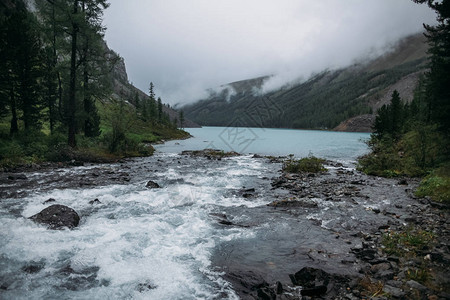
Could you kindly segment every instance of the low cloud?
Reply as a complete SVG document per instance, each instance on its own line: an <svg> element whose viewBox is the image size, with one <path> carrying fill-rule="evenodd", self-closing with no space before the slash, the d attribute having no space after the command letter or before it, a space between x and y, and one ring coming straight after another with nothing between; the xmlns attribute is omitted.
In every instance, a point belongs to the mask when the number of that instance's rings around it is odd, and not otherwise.
<svg viewBox="0 0 450 300"><path fill-rule="evenodd" d="M267 75L275 75L265 84L265 89L271 89L299 79L306 79L312 74L328 68L337 68L347 66L359 58L381 53L401 37L421 31L423 23L434 23L435 15L427 6L416 4L409 0L325 0L321 1L291 0L272 1L268 0L229 0L225 1L197 0L190 1L176 0L167 1L147 0L111 0L111 5L105 13L105 23L108 28L106 36L109 45L125 59L130 80L143 91L147 91L150 80L155 84L157 93L167 104L188 103L207 96L206 90L230 82Z"/></svg>

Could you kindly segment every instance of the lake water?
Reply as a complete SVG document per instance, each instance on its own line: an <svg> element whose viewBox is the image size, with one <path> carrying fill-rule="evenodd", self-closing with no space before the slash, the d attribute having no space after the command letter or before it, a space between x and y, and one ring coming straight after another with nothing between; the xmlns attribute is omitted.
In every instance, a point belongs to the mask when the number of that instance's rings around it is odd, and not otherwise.
<svg viewBox="0 0 450 300"><path fill-rule="evenodd" d="M179 153L183 150L201 150L207 148L212 148L227 151L234 151L244 154L255 153L263 155L282 156L293 154L297 157L303 157L311 154L320 157L333 160L349 162L355 161L357 157L367 153L368 149L364 141L369 140L370 133L357 133L325 131L305 130L281 129L221 127L204 127L202 128L189 128L185 129L194 137L189 139L181 141L170 141L162 145L158 145L155 147L158 151L172 153Z"/></svg>

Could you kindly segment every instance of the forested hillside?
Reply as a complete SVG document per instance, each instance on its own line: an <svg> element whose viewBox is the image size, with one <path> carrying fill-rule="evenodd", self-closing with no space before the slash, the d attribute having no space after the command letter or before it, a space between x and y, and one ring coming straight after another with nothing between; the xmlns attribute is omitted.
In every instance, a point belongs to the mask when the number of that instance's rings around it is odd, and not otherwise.
<svg viewBox="0 0 450 300"><path fill-rule="evenodd" d="M103 12L109 5L106 0L63 0L45 1L6 0L0 2L0 86L0 161L2 165L9 165L46 160L71 160L82 157L86 159L134 155L146 155L152 153L152 148L147 143L166 139L187 137L187 133L178 129L187 125L194 126L183 115L163 104L163 100L155 95L153 84L149 82L149 96L129 83L122 58L107 47L103 39L106 28L102 25Z"/></svg>
<svg viewBox="0 0 450 300"><path fill-rule="evenodd" d="M412 101L405 99L401 91L394 90L390 96L389 102L383 105L377 110L374 125L374 131L368 144L371 149L370 153L359 159L359 169L370 174L389 177L400 176L425 176L415 194L421 197L427 196L436 201L450 202L450 77L448 72L450 65L450 22L450 1L437 2L422 0L415 0L419 3L425 3L437 13L437 25L425 25L427 42L429 46L429 68L417 85Z"/></svg>
<svg viewBox="0 0 450 300"><path fill-rule="evenodd" d="M211 93L210 97L194 104L188 105L183 108L187 117L202 125L229 126L227 125L297 128L333 129L342 122L350 118L361 115L369 115L365 118L372 122L374 118L373 113L384 104L388 102L393 89L400 90L404 99L412 100L413 92L421 74L426 70L426 55L427 45L422 33L401 40L384 55L368 62L356 64L347 68L336 70L326 70L313 76L307 81L287 86L265 94L261 94L259 87L271 77L264 77L232 83L224 86L221 93ZM344 128L349 130L353 128Z"/></svg>

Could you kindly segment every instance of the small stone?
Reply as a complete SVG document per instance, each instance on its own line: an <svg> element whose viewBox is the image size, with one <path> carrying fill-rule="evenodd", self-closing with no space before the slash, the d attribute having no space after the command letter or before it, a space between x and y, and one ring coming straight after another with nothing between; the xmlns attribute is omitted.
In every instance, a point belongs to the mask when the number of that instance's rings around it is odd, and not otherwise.
<svg viewBox="0 0 450 300"><path fill-rule="evenodd" d="M276 284L276 295L277 293L279 295L283 293L283 287L281 283L282 282L277 281Z"/></svg>
<svg viewBox="0 0 450 300"><path fill-rule="evenodd" d="M26 175L22 174L17 174L13 175L9 175L8 178L10 180L25 180L27 179Z"/></svg>
<svg viewBox="0 0 450 300"><path fill-rule="evenodd" d="M257 290L257 293L258 299L263 300L275 300L276 298L276 296L274 292L270 289L266 287L265 288L261 288Z"/></svg>
<svg viewBox="0 0 450 300"><path fill-rule="evenodd" d="M394 298L400 299L404 298L405 294L403 290L399 288L388 285L384 285L383 290L384 292L388 294Z"/></svg>
<svg viewBox="0 0 450 300"><path fill-rule="evenodd" d="M139 283L137 287L137 290L141 293L142 293L149 290L154 289L157 287L152 284L148 282L143 282L145 283Z"/></svg>
<svg viewBox="0 0 450 300"><path fill-rule="evenodd" d="M160 185L159 184L155 182L150 180L150 181L147 182L146 187L150 189L156 188L160 188Z"/></svg>
<svg viewBox="0 0 450 300"><path fill-rule="evenodd" d="M49 198L49 199L43 202L43 204L48 204L49 203L56 202L56 200L52 198Z"/></svg>
<svg viewBox="0 0 450 300"><path fill-rule="evenodd" d="M325 294L327 291L327 287L324 285L319 285L321 286L316 286L312 288L305 288L301 290L301 295L304 296L310 296L314 297L315 296L319 296Z"/></svg>
<svg viewBox="0 0 450 300"><path fill-rule="evenodd" d="M407 285L412 288L415 289L422 291L426 291L427 289L426 287L416 281L412 280L410 280L406 282Z"/></svg>
<svg viewBox="0 0 450 300"><path fill-rule="evenodd" d="M91 200L90 199L89 204L93 205L94 204L101 204L101 200L100 202L99 199L95 198L97 199Z"/></svg>
<svg viewBox="0 0 450 300"><path fill-rule="evenodd" d="M408 183L406 179L402 179L400 180L399 180L397 184L400 185L408 185Z"/></svg>

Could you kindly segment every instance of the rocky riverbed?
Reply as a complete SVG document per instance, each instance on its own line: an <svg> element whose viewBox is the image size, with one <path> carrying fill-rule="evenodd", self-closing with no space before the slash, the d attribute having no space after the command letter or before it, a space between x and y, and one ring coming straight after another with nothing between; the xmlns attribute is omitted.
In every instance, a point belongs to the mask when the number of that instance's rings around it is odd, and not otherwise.
<svg viewBox="0 0 450 300"><path fill-rule="evenodd" d="M193 236L198 226L209 226L208 235L201 236L198 241L189 240L196 247L208 243L208 261L205 265L198 267L191 260L200 260L195 255L176 257L175 261L186 258L188 268L199 269L205 278L199 280L216 282L206 284L211 294L182 290L193 298L290 299L369 299L450 299L449 266L449 221L447 208L431 201L414 197L413 192L419 182L413 179L388 179L368 176L355 171L352 167L333 162L326 162L327 171L319 174L290 174L281 172L280 159L255 156L240 157L186 152L182 155L157 156L145 159L132 159L109 165L89 164L77 167L33 169L0 174L0 189L2 216L8 223L24 226L30 231L40 227L24 220L17 223L14 219L28 218L37 213L36 209L65 203L76 210L81 218L78 231L98 229L92 225L95 217L107 226L111 220L116 224L121 217L135 219L150 214L157 214L155 203L177 188L176 201L165 200L164 214L193 214L204 224L191 223ZM69 255L54 262L47 257L25 261L13 257L13 235L3 234L4 238L0 245L1 254L0 265L5 267L0 275L1 295L9 299L30 285L24 284L30 275L41 284L48 283L47 277L55 276L64 283L69 291L82 291L119 286L113 275L103 271L108 268L98 258L88 261L93 264L77 270ZM182 299L182 294L170 295L154 275L143 272L147 277L135 280L122 296ZM109 196L93 192L100 187L135 186L133 200L140 194L150 199L143 202L117 199L112 201ZM90 198L67 201L51 198L55 190L89 191ZM145 249L158 242L160 238L152 237L141 248L130 250L138 257L145 256ZM203 180L222 181L213 194ZM175 231L167 239L180 232L190 221L176 221ZM121 215L116 212L124 203L134 210ZM118 237L133 242L129 232ZM84 239L78 235L73 238Z"/></svg>
<svg viewBox="0 0 450 300"><path fill-rule="evenodd" d="M280 197L275 195L274 200L265 207L252 208L253 212L244 212L251 217L245 223L263 227L254 240L239 241L224 244L218 252L218 264L223 266L227 279L232 282L242 299L306 299L310 296L329 299L450 299L450 283L449 272L450 266L449 243L450 224L448 209L445 205L414 197L413 192L419 181L412 179L390 179L368 176L338 163L327 162L328 171L320 174L295 174L283 173L272 181L272 190L283 190L289 193ZM229 215L242 214L241 209L229 209ZM282 226L280 230L273 229ZM409 236L411 241L405 241Z"/></svg>

